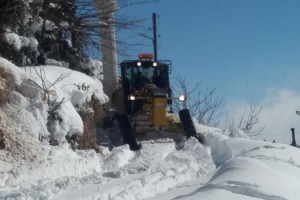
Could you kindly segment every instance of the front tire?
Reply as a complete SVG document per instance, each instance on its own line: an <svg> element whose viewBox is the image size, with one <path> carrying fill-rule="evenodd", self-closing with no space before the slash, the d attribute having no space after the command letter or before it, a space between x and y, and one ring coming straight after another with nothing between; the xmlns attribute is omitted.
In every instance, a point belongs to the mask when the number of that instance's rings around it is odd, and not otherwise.
<svg viewBox="0 0 300 200"><path fill-rule="evenodd" d="M183 127L184 131L186 134L187 138L192 137L190 136L196 137L197 134L196 131L194 124L191 117L190 113L188 109L182 109L184 110L180 110L179 113L180 120Z"/></svg>
<svg viewBox="0 0 300 200"><path fill-rule="evenodd" d="M141 147L137 142L132 130L132 128L127 115L126 114L122 114L118 116L118 121L119 127L124 144L128 144L130 148L130 150L135 151L140 150L141 148Z"/></svg>

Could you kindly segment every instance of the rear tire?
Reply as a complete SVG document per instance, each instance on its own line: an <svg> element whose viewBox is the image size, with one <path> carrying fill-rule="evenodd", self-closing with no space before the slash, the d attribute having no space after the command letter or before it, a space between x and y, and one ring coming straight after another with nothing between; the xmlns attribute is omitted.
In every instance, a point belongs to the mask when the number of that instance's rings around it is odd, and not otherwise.
<svg viewBox="0 0 300 200"><path fill-rule="evenodd" d="M132 130L132 128L127 115L126 114L122 114L118 116L118 121L119 127L124 144L128 144L130 148L130 150L135 151L140 150L141 148L141 147L137 142Z"/></svg>
<svg viewBox="0 0 300 200"><path fill-rule="evenodd" d="M180 110L179 113L180 120L183 127L184 131L186 134L187 138L192 137L190 136L196 137L197 134L196 131L194 124L191 117L190 113L188 109L182 109L184 110Z"/></svg>

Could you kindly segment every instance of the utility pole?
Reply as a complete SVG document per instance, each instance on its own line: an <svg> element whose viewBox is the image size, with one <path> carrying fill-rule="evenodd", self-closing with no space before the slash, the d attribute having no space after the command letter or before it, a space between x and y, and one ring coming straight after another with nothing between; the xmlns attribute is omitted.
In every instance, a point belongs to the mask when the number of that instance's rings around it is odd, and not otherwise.
<svg viewBox="0 0 300 200"><path fill-rule="evenodd" d="M154 13L152 14L153 24L153 39L154 55L154 61L157 61L157 36L156 21L156 13Z"/></svg>
<svg viewBox="0 0 300 200"><path fill-rule="evenodd" d="M292 146L296 147L295 133L295 128L291 128L292 134L292 145L291 143Z"/></svg>

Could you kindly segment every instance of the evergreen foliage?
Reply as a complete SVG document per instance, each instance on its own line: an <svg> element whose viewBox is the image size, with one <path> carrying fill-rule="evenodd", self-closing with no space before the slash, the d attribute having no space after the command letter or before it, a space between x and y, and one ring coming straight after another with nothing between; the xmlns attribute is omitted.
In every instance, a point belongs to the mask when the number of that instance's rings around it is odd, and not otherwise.
<svg viewBox="0 0 300 200"><path fill-rule="evenodd" d="M72 69L80 71L90 75L98 74L98 79L99 77L99 66L96 62L88 57L88 53L95 50L100 52L100 29L104 29L108 27L110 22L108 19L102 19L95 5L96 0L0 0L0 56L9 60L18 66L43 65L48 64L63 65ZM137 23L142 22L135 19L129 19L124 16L117 16L113 22L116 30L121 30L135 28ZM130 6L137 4L142 4L156 0L135 0L131 1L125 0L118 0L118 10ZM127 50L133 45L126 42L116 41L119 47ZM104 7L109 4L110 0L97 1L97 5L101 4ZM88 65L94 64L93 67ZM116 12L116 9L111 12Z"/></svg>
<svg viewBox="0 0 300 200"><path fill-rule="evenodd" d="M88 62L86 54L85 47L90 44L96 34L90 34L91 30L99 34L99 26L95 26L89 27L86 23L88 18L100 20L92 1L76 0L7 0L0 2L0 55L10 60L17 65L21 66L26 65L41 65L46 64L46 60L62 61L67 64L70 64L70 68L80 71L81 63ZM78 5L82 10L84 5L89 5L90 12L84 12L84 10L78 11Z"/></svg>

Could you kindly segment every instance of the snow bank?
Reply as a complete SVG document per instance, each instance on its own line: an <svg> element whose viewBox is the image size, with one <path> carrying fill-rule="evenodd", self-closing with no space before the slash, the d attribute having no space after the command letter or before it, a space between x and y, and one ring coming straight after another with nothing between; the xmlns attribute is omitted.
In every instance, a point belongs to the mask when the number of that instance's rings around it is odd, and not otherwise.
<svg viewBox="0 0 300 200"><path fill-rule="evenodd" d="M218 129L210 128L200 125L196 125L197 131L202 133L206 143L211 149L214 161L219 167L207 183L200 187L192 186L188 186L184 189L181 189L179 195L177 190L162 195L158 195L155 199L197 199L201 198L210 200L219 198L230 199L276 199L280 200L285 199L298 199L300 194L299 190L300 178L300 149L282 144L277 144L261 141L254 141L243 138L229 138L225 133Z"/></svg>
<svg viewBox="0 0 300 200"><path fill-rule="evenodd" d="M64 68L52 67L48 70L43 67L32 69L28 69L24 71L3 58L0 58L0 66L5 70L6 90L9 103L5 104L2 109L4 120L1 121L3 129L7 129L7 126L12 126L17 133L31 134L37 138L42 138L48 140L50 135L48 129L52 133L52 137L60 144L65 141L65 135L83 134L83 123L78 113L74 107L75 103L82 105L91 99L91 95L95 95L101 102L106 102L107 98L103 92L101 83L96 81L81 73L77 72L72 73L72 71ZM74 80L86 80L92 89L84 91L78 89L75 85L68 84L68 80L74 84ZM67 77L67 74L75 74L67 80L63 80ZM65 92L60 87L66 86ZM48 113L52 117L49 124L49 118ZM34 71L35 76L31 76ZM5 119L11 119L11 121ZM52 84L57 82L57 84Z"/></svg>
<svg viewBox="0 0 300 200"><path fill-rule="evenodd" d="M19 158L15 155L9 159L6 158L3 162L9 163L5 169L0 170L0 175L2 175L1 184L0 186L5 186L8 188L14 188L22 183L35 184L40 180L46 182L64 177L72 176L81 177L101 172L101 167L99 157L93 150L87 151L81 151L75 152L70 149L68 145L54 146L43 145L38 141L30 142L30 137L20 137L24 139L16 138L17 144L21 143L18 151ZM23 157L27 157L31 160L26 161ZM24 159L24 160L19 161L11 159L20 159ZM24 150L27 150L25 156L24 154Z"/></svg>
<svg viewBox="0 0 300 200"><path fill-rule="evenodd" d="M240 131L238 135L231 135L231 137L228 136L228 132L226 131L222 131L221 129L208 127L195 123L195 125L197 133L201 133L201 136L204 141L205 145L209 146L211 149L211 155L217 165L219 165L232 158L237 156L245 151L258 146L256 145L260 143L260 142L255 143L251 142L247 136L242 132L241 133ZM265 143L261 143L262 147Z"/></svg>
<svg viewBox="0 0 300 200"><path fill-rule="evenodd" d="M108 102L108 98L104 93L102 84L98 79L94 79L82 73L61 67L53 66L40 66L38 67L27 67L23 69L30 77L31 84L40 87L43 92L43 98L47 99L49 106L48 110L51 118L51 123L48 123L48 127L52 135L59 144L65 141L65 136L71 136L75 134L79 135L83 133L83 123L76 109L85 109L84 105L92 100L92 96L103 104Z"/></svg>
<svg viewBox="0 0 300 200"><path fill-rule="evenodd" d="M226 199L268 199L266 200L298 199L300 194L299 187L300 182L299 163L299 149L287 145L268 143L266 142L248 141L248 147L252 146L254 148L240 147L246 144L234 145L230 146L238 152L244 151L242 153L223 163L214 174L210 180L203 187L193 187L193 190L189 189L182 191L181 195L168 195L174 198L180 196L180 199L195 199L204 198L209 200L211 199L215 199L221 195Z"/></svg>
<svg viewBox="0 0 300 200"><path fill-rule="evenodd" d="M299 186L300 180L288 174L283 171L279 171L269 166L258 160L251 158L235 158L227 162L218 170L214 176L208 183L205 187L201 188L201 190L210 190L216 188L225 190L230 191L234 193L241 194L261 199L296 199L294 198L300 195Z"/></svg>
<svg viewBox="0 0 300 200"><path fill-rule="evenodd" d="M30 135L36 138L43 137L47 137L49 134L46 127L47 119L47 106L41 98L41 90L36 86L28 84L26 81L29 77L19 68L2 58L0 58L0 65L4 70L4 77L5 86L4 91L0 91L7 94L5 95L6 101L1 107L0 112L0 122L2 130L10 134L23 134Z"/></svg>
<svg viewBox="0 0 300 200"><path fill-rule="evenodd" d="M22 69L16 66L7 60L1 57L0 58L0 67L4 68L5 70L6 77L5 77L7 81L7 84L12 84L15 85L20 86L25 79L29 78L29 76L28 76L24 73ZM13 89L11 88L15 86L9 85L11 87L8 89Z"/></svg>
<svg viewBox="0 0 300 200"><path fill-rule="evenodd" d="M58 93L62 95L61 97L53 94L49 94L49 106L48 101L44 88L40 87L32 76L5 59L0 57L0 67L1 71L0 78L1 105L0 114L0 138L1 142L0 157L0 186L2 190L6 191L6 187L11 189L24 183L31 184L36 184L38 180L48 180L58 179L67 176L75 176L80 177L102 172L98 155L93 151L83 151L75 152L69 149L68 144L63 142L61 146L54 147L48 145L50 134L47 127L48 119L48 112L51 107L55 106L53 99L59 101L66 96L60 88L57 88ZM63 139L65 135L82 132L83 127L81 119L70 101L67 101L59 107L59 116L66 120L59 123L59 131L54 131L55 137ZM103 94L102 98L106 100L106 96ZM53 125L49 128L58 128ZM99 89L98 95L102 94ZM22 199L25 197L17 197Z"/></svg>
<svg viewBox="0 0 300 200"><path fill-rule="evenodd" d="M39 67L26 67L25 69L26 73L30 74L39 85L43 85L42 84L40 76L41 74L47 82L48 89L54 91L60 96L65 97L71 101L74 106L81 106L85 103L91 100L92 94L103 104L108 102L108 97L104 94L103 89L102 83L98 79L94 79L82 73L75 71L69 70L71 69L61 67L53 66L41 66ZM50 85L55 84L52 86Z"/></svg>
<svg viewBox="0 0 300 200"><path fill-rule="evenodd" d="M49 135L46 124L47 122L47 106L42 103L40 99L35 99L31 102L19 93L17 92L10 92L9 97L10 104L3 105L0 111L0 120L1 128L6 131L15 134L25 134L33 136L34 138L45 137Z"/></svg>

